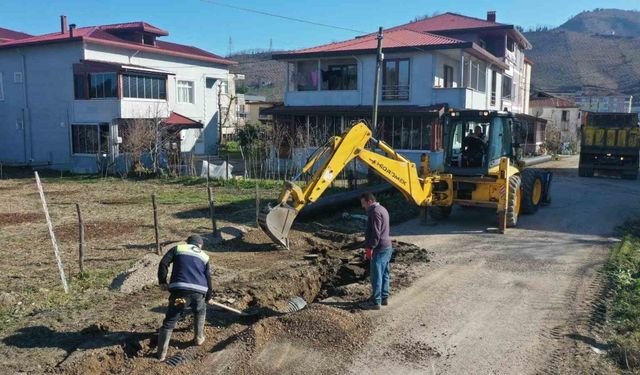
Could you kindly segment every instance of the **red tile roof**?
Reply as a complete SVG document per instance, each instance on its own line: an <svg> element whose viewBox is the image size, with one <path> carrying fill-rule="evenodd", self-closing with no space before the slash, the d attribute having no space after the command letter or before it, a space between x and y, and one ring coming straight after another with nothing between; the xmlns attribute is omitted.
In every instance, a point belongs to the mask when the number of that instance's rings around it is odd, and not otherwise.
<svg viewBox="0 0 640 375"><path fill-rule="evenodd" d="M24 33L0 27L0 43L7 41L21 39L31 37L31 35Z"/></svg>
<svg viewBox="0 0 640 375"><path fill-rule="evenodd" d="M561 98L549 97L547 98L530 98L530 107L544 107L565 108L579 108L573 101L567 99Z"/></svg>
<svg viewBox="0 0 640 375"><path fill-rule="evenodd" d="M176 112L171 112L170 116L167 119L163 120L163 124L172 127L177 127L186 129L189 128L203 128L203 124L200 122L187 117L180 114Z"/></svg>
<svg viewBox="0 0 640 375"><path fill-rule="evenodd" d="M475 29L479 28L507 26L508 25L495 22L491 22L484 19L476 18L449 12L446 13L395 27L393 29L398 28L407 29L419 32L429 32L449 30Z"/></svg>
<svg viewBox="0 0 640 375"><path fill-rule="evenodd" d="M403 29L395 29L384 32L383 44L383 48L387 49L396 48L413 48L441 46L458 46L462 47L471 43L452 38L428 33L424 33ZM377 34L374 33L348 40L290 52L282 54L283 56L300 54L352 52L359 51L369 51L377 49Z"/></svg>
<svg viewBox="0 0 640 375"><path fill-rule="evenodd" d="M59 43L71 41L83 41L97 44L108 45L133 50L137 50L187 58L192 59L217 63L227 65L233 65L237 62L222 57L195 47L180 44L157 40L155 46L138 43L121 38L109 32L113 32L119 30L138 30L148 32L157 35L168 35L165 31L143 22L135 22L130 23L76 28L73 32L73 38L71 38L68 30L64 33L58 32L36 36L31 36L17 40L0 41L0 49L5 48L54 43Z"/></svg>

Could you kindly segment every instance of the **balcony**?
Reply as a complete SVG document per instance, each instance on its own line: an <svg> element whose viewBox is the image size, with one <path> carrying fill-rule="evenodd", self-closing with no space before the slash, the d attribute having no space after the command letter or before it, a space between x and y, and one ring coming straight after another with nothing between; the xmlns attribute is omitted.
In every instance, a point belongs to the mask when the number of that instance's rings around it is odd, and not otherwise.
<svg viewBox="0 0 640 375"><path fill-rule="evenodd" d="M433 88L434 103L448 103L449 106L453 108L466 109L473 109L484 110L488 108L487 93L471 89L472 88Z"/></svg>
<svg viewBox="0 0 640 375"><path fill-rule="evenodd" d="M120 99L114 98L112 99L104 99L74 100L72 110L72 118L74 122L85 122L89 123L98 122L110 122L116 118L165 118L169 116L169 110L167 100L143 99Z"/></svg>
<svg viewBox="0 0 640 375"><path fill-rule="evenodd" d="M321 91L291 91L285 93L285 104L291 106L306 106L337 105L360 105L360 92L356 90L338 90L334 91L328 90L323 90Z"/></svg>

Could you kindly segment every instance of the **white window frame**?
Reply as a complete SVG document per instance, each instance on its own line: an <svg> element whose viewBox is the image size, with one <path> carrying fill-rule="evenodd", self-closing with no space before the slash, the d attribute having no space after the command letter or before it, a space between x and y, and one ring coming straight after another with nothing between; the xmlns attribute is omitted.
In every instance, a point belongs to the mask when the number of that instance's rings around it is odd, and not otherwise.
<svg viewBox="0 0 640 375"><path fill-rule="evenodd" d="M228 82L227 80L220 80L219 82L221 94L226 95L229 93Z"/></svg>
<svg viewBox="0 0 640 375"><path fill-rule="evenodd" d="M195 104L195 81L189 80L177 80L176 85L176 99L177 103L186 104ZM189 93L189 100L184 101L183 95L180 94L181 90L185 90L183 89L187 89Z"/></svg>
<svg viewBox="0 0 640 375"><path fill-rule="evenodd" d="M4 96L4 89L3 78L3 74L4 73L0 72L0 101L4 101L5 97Z"/></svg>

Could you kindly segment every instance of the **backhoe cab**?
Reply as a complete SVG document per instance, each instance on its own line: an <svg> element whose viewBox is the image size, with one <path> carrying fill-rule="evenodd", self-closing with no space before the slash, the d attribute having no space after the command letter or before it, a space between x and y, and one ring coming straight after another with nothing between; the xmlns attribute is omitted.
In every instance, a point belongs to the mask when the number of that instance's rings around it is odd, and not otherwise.
<svg viewBox="0 0 640 375"><path fill-rule="evenodd" d="M498 215L498 223L501 231L508 227L516 226L520 213L535 213L542 202L549 200L550 173L526 167L526 161L520 158L520 146L526 135L526 130L511 112L466 110L460 111L451 110L444 116L444 172L452 175L453 204L464 206L495 208ZM430 208L430 215L437 219L445 219L450 215L452 206L440 206Z"/></svg>

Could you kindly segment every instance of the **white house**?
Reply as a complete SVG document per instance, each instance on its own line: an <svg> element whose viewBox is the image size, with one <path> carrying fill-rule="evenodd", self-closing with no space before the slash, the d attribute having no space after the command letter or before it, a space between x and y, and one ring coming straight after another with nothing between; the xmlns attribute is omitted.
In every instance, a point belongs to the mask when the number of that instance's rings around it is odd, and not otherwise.
<svg viewBox="0 0 640 375"><path fill-rule="evenodd" d="M182 152L194 152L200 154L216 152L219 135L219 90L225 96L230 96L228 80L233 78L228 69L234 62L198 48L160 40L169 33L145 22L140 22L84 27L67 26L66 17L61 16L59 32L34 37L0 28L0 162L15 165L39 165L78 172L93 172L96 168L96 154L102 154L114 160L118 155L123 134L122 129L127 119L164 119L163 124L175 132Z"/></svg>
<svg viewBox="0 0 640 375"><path fill-rule="evenodd" d="M524 113L527 107L531 68L525 62L524 50L531 48L530 42L512 25L496 22L496 12L488 12L486 20L452 13L447 13L386 29L382 42L384 57L379 95L380 99L378 128L383 139L416 162L422 152L431 152L435 164L441 149L441 133L440 118L445 108L489 110L507 110L517 113ZM321 140L342 131L355 119L371 119L376 63L377 33L370 33L350 40L274 55L274 59L288 61L284 105L262 111L275 116L277 125L305 129L308 134L319 132Z"/></svg>
<svg viewBox="0 0 640 375"><path fill-rule="evenodd" d="M570 145L570 151L575 152L579 150L580 140L581 114L581 110L577 104L569 99L557 97L547 93L542 92L538 92L530 98L530 114L536 117L547 119L547 130L549 141L554 140L560 144L566 144ZM561 150L550 150L554 152Z"/></svg>

